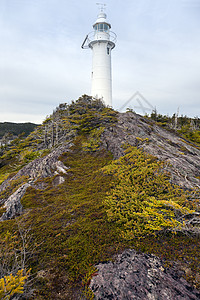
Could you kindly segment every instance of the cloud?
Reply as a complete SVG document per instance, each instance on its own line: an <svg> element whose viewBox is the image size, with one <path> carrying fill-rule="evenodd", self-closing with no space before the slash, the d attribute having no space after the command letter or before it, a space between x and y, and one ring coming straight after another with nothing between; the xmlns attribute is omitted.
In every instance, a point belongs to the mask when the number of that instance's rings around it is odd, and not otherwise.
<svg viewBox="0 0 200 300"><path fill-rule="evenodd" d="M44 116L49 113L61 102L71 100L78 97L85 92L86 86L89 91L89 82L84 75L88 68L88 76L90 73L87 62L91 58L85 53L80 57L81 50L80 45L77 45L78 42L71 39L65 40L62 34L55 39L53 39L47 36L42 39L37 39L33 37L28 43L20 39L14 28L12 34L9 30L10 36L17 37L12 40L8 35L3 45L0 49L0 64L0 93L1 113L5 113L1 118L3 119L6 112L14 112L10 115L12 119L15 111L17 117L13 120L22 121L27 118L26 114L37 114L37 110L43 112Z"/></svg>
<svg viewBox="0 0 200 300"><path fill-rule="evenodd" d="M0 5L0 103L1 107L0 116L1 121L10 116L10 121L25 120L28 116L37 117L41 114L41 121L48 114L61 102L67 102L80 96L85 93L90 94L92 55L91 50L84 50L80 48L86 34L92 30L92 25L96 18L97 13L96 2L89 0L77 3L71 0L59 0L59 6L57 0L15 0L1 0ZM118 36L116 47L112 52L113 78L113 104L115 108L119 107L138 90L162 113L168 113L176 111L177 107L181 106L184 114L196 115L199 109L200 47L200 22L194 9L186 9L182 0L173 1L169 0L143 0L139 2L135 0L127 0L126 2L110 0L107 11L108 17L112 24L112 30L116 32Z"/></svg>

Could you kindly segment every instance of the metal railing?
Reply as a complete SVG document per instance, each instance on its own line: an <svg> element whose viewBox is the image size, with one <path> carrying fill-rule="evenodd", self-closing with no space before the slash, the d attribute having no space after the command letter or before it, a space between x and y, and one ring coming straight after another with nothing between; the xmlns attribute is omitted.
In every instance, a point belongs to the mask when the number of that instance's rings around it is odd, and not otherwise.
<svg viewBox="0 0 200 300"><path fill-rule="evenodd" d="M115 43L117 38L117 35L113 32L111 31L107 32L101 31L103 32L99 32L93 31L89 33L88 36L88 41L91 42L94 40L96 40L95 36L97 35L95 34L105 34L109 36L109 41L110 41Z"/></svg>
<svg viewBox="0 0 200 300"><path fill-rule="evenodd" d="M100 39L96 38L97 32L95 31L93 31L89 33L86 37L81 47L81 48L85 49L89 48L89 44L94 41L102 40L104 39ZM98 34L105 34L110 38L107 40L113 42L111 43L116 43L117 37L117 36L114 32L110 31L109 32L105 32L101 31L103 32L98 32Z"/></svg>

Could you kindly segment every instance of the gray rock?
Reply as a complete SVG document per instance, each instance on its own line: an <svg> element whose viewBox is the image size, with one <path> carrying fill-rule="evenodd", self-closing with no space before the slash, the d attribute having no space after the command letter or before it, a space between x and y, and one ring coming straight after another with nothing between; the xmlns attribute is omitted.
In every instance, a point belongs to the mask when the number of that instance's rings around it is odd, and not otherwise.
<svg viewBox="0 0 200 300"><path fill-rule="evenodd" d="M200 293L194 288L183 278L184 272L177 269L175 266L170 269L166 269L163 265L160 259L153 255L139 254L134 250L125 250L123 253L117 256L114 262L101 263L96 266L98 270L98 274L91 279L90 287L94 294L97 300L107 299L124 300L140 299L147 300L171 300L175 299L177 300L182 299L187 300L191 299L195 300L200 299Z"/></svg>
<svg viewBox="0 0 200 300"><path fill-rule="evenodd" d="M53 186L55 187L63 183L64 183L65 180L64 177L59 175L60 176L56 176L53 180Z"/></svg>
<svg viewBox="0 0 200 300"><path fill-rule="evenodd" d="M15 176L4 181L0 186L0 192L5 190L10 184L12 181L17 179L23 176L27 176L29 181L32 181L32 183L38 179L49 177L56 175L60 173L66 173L68 168L60 161L59 160L60 155L64 153L65 152L69 151L70 146L72 145L71 143L67 143L55 149L50 153L44 157L36 159L33 161L24 166Z"/></svg>
<svg viewBox="0 0 200 300"><path fill-rule="evenodd" d="M25 194L26 190L30 185L31 184L26 183L20 187L6 200L4 204L4 208L6 208L6 212L4 212L0 219L0 221L11 219L16 216L21 214L23 209L20 201L24 194Z"/></svg>

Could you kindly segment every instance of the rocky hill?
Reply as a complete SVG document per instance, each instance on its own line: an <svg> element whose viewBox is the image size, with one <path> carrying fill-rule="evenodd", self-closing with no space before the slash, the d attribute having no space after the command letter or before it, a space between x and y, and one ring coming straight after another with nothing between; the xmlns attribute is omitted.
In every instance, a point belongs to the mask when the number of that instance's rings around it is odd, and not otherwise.
<svg viewBox="0 0 200 300"><path fill-rule="evenodd" d="M29 299L157 299L200 299L199 259L200 255L199 226L200 222L199 199L200 175L200 150L199 146L177 134L174 130L162 128L154 121L131 112L119 113L107 107L100 101L85 95L69 105L62 104L38 127L27 137L22 137L15 140L5 149L0 158L0 220L1 250L0 255L1 259L0 276L0 294L3 300L7 296ZM11 273L15 290L3 284Z"/></svg>

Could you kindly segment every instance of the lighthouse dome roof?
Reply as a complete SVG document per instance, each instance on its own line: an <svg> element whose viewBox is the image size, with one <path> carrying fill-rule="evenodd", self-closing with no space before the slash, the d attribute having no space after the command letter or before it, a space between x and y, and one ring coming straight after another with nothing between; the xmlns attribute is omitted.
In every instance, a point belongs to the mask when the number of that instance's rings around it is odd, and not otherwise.
<svg viewBox="0 0 200 300"><path fill-rule="evenodd" d="M107 21L107 17L106 13L102 12L100 12L94 25L94 26L98 23L104 23L108 24L111 29L111 26L109 22Z"/></svg>

